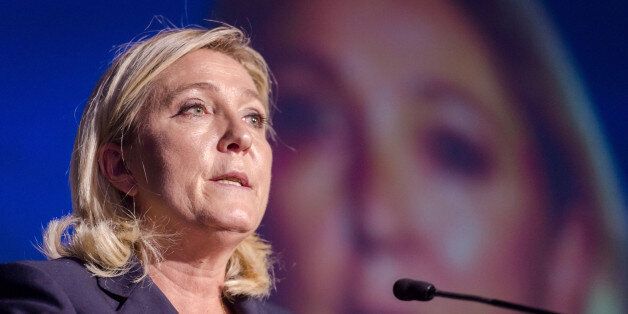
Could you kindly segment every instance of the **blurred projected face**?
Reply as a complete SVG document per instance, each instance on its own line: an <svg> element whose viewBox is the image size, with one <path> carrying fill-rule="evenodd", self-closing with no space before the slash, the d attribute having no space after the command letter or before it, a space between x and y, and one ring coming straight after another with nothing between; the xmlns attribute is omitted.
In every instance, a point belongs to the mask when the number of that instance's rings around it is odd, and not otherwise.
<svg viewBox="0 0 628 314"><path fill-rule="evenodd" d="M486 306L439 300L424 304L397 301L391 293L395 279L406 277L426 280L445 290L456 290L529 303L535 297L533 285L539 259L538 246L544 234L544 202L542 176L536 166L534 148L521 120L516 114L517 104L500 81L489 50L471 23L457 8L448 6L444 2L395 4L372 2L367 6L351 1L333 2L315 1L287 15L299 23L288 24L291 34L284 35L277 46L286 50L275 54L273 68L280 84L279 97L281 113L276 116L276 125L282 140L296 151L278 147L271 217L282 230L269 230L286 264L286 280L281 282L280 293L301 313L368 312L384 313L424 311L430 313L491 312Z"/></svg>

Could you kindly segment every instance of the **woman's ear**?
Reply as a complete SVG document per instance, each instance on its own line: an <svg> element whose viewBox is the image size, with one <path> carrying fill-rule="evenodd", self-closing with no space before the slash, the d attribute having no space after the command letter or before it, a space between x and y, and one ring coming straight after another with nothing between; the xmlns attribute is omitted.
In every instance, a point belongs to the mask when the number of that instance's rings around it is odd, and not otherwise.
<svg viewBox="0 0 628 314"><path fill-rule="evenodd" d="M137 192L136 181L132 174L126 166L122 150L120 145L112 143L107 143L100 147L98 154L98 159L99 167L101 172L113 186L126 195L135 196Z"/></svg>

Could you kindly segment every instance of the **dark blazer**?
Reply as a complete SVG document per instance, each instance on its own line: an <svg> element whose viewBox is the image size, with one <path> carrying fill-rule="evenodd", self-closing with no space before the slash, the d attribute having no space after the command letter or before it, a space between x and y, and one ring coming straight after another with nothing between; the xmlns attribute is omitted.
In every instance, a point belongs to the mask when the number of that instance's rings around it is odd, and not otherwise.
<svg viewBox="0 0 628 314"><path fill-rule="evenodd" d="M63 258L49 261L24 261L0 266L0 313L178 313L174 307L156 285L147 277L137 283L133 283L133 279L141 275L143 270L139 263L135 263L130 272L118 277L106 278L93 276L84 266L80 260L69 258ZM229 305L232 311L236 313L285 313L285 311L260 300L244 298L236 300Z"/></svg>

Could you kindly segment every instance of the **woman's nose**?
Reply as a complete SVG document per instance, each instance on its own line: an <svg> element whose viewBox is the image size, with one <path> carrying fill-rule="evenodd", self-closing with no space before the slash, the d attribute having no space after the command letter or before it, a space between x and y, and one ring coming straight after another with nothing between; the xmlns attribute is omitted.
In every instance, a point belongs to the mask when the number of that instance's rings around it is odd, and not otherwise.
<svg viewBox="0 0 628 314"><path fill-rule="evenodd" d="M252 136L249 129L245 126L241 120L238 120L230 122L218 144L218 150L225 153L232 152L239 153L237 152L247 151L251 147L252 143Z"/></svg>

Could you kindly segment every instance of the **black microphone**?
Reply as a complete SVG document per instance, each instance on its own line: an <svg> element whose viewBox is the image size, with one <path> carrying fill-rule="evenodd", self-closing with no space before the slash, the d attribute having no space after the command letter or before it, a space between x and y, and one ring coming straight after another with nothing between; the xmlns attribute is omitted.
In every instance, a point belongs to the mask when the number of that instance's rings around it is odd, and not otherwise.
<svg viewBox="0 0 628 314"><path fill-rule="evenodd" d="M462 300L466 300L489 304L495 306L529 313L548 314L557 314L559 313L546 310L495 299L486 298L473 295L463 294L437 290L433 284L426 282L409 279L398 279L393 286L393 293L397 299L404 301L410 301L414 300L419 301L428 301L437 296Z"/></svg>

